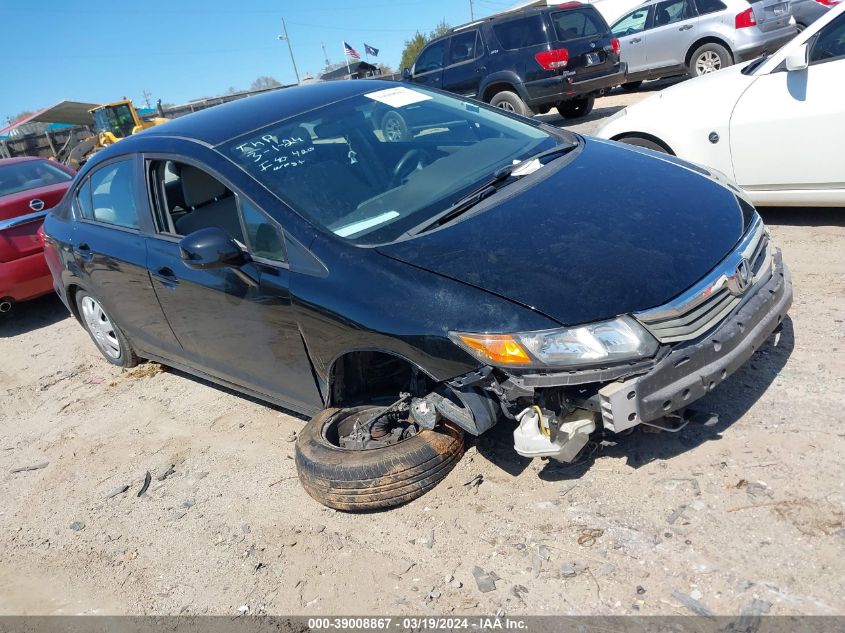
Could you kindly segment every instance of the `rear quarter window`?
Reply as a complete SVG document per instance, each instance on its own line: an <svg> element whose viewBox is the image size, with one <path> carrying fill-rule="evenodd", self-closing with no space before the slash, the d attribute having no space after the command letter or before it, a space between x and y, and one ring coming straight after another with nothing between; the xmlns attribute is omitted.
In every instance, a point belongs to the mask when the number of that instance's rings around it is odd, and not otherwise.
<svg viewBox="0 0 845 633"><path fill-rule="evenodd" d="M537 14L532 16L506 22L493 26L493 30L502 47L507 50L515 50L547 43L548 39L542 15Z"/></svg>
<svg viewBox="0 0 845 633"><path fill-rule="evenodd" d="M606 33L608 29L606 22L595 10L586 8L584 9L562 11L551 14L552 21L558 41L598 35Z"/></svg>

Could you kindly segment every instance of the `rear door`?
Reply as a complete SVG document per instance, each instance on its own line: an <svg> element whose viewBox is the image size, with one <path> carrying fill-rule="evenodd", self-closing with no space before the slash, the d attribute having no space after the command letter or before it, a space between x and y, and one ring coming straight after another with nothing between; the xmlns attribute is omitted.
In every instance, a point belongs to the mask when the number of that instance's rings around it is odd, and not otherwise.
<svg viewBox="0 0 845 633"><path fill-rule="evenodd" d="M72 264L85 289L96 298L139 350L170 358L178 356L180 348L166 320L152 287L146 266L146 245L142 230L149 230L150 218L137 210L143 208L143 184L138 181L139 176L135 157L123 157L106 163L91 172L74 192L72 205L77 223L70 246Z"/></svg>
<svg viewBox="0 0 845 633"><path fill-rule="evenodd" d="M615 22L612 28L612 35L620 40L621 48L621 59L628 64L628 71L629 75L648 71L646 48L648 37L647 27L652 6L643 6L632 11Z"/></svg>
<svg viewBox="0 0 845 633"><path fill-rule="evenodd" d="M648 31L647 64L650 69L659 69L683 66L686 61L685 57L687 52L699 36L699 18L692 0L663 0L653 5L650 26Z"/></svg>
<svg viewBox="0 0 845 633"><path fill-rule="evenodd" d="M477 97L483 72L481 60L484 50L481 40L480 32L475 28L459 32L450 38L447 54L447 62L442 77L442 88L462 96L473 98Z"/></svg>
<svg viewBox="0 0 845 633"><path fill-rule="evenodd" d="M412 82L436 88L441 88L443 70L445 63L446 47L448 42L448 38L443 38L430 44L422 50L416 61L412 70Z"/></svg>
<svg viewBox="0 0 845 633"><path fill-rule="evenodd" d="M766 32L773 31L788 26L791 18L791 13L788 0L750 0L750 6L752 7L757 26L761 31Z"/></svg>
<svg viewBox="0 0 845 633"><path fill-rule="evenodd" d="M608 53L610 49L610 30L606 22L596 9L588 5L577 5L577 8L568 8L549 12L554 40L553 49L565 48L568 52L567 71L576 73L572 81L578 81L586 76L612 72L616 62Z"/></svg>

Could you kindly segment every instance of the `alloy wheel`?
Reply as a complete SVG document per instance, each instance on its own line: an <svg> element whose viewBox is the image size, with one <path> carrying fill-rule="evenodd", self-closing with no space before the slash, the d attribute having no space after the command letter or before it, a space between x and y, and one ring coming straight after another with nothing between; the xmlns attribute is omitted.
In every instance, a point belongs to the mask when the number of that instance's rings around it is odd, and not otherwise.
<svg viewBox="0 0 845 633"><path fill-rule="evenodd" d="M391 142L397 142L402 140L403 132L398 121L393 118L391 118L384 123L383 132L386 139Z"/></svg>
<svg viewBox="0 0 845 633"><path fill-rule="evenodd" d="M497 104L497 107L506 111L515 113L516 111L515 107L510 102L504 101L502 101Z"/></svg>
<svg viewBox="0 0 845 633"><path fill-rule="evenodd" d="M122 351L114 328L108 316L99 303L92 296L86 296L81 300L82 315L89 330L99 348L110 358L117 359L121 356Z"/></svg>
<svg viewBox="0 0 845 633"><path fill-rule="evenodd" d="M697 59L695 64L696 72L699 75L708 74L720 70L722 65L721 59L718 54L712 51L704 51Z"/></svg>

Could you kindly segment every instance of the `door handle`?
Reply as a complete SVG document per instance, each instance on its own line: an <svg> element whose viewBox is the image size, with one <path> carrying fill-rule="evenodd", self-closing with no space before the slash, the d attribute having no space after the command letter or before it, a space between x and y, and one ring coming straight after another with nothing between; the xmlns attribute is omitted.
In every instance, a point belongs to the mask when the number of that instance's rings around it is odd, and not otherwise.
<svg viewBox="0 0 845 633"><path fill-rule="evenodd" d="M481 73L486 72L486 68L485 66L481 66L481 67L476 68L476 73Z"/></svg>
<svg viewBox="0 0 845 633"><path fill-rule="evenodd" d="M641 38L634 38L630 40L631 45L632 44L639 43L641 40Z"/></svg>
<svg viewBox="0 0 845 633"><path fill-rule="evenodd" d="M161 267L154 272L150 272L151 276L158 280L167 287L174 287L178 285L178 280L173 270L168 267Z"/></svg>
<svg viewBox="0 0 845 633"><path fill-rule="evenodd" d="M89 261L93 258L93 254L88 244L84 242L81 242L77 245L76 250L80 258L84 261Z"/></svg>
<svg viewBox="0 0 845 633"><path fill-rule="evenodd" d="M684 31L689 30L693 28L693 25L690 25L688 24L683 26L678 29L680 31Z"/></svg>

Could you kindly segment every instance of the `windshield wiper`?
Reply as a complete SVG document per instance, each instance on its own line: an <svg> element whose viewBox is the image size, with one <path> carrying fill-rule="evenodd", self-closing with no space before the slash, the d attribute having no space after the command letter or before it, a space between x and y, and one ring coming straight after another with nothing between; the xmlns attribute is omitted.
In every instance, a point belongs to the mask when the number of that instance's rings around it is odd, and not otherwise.
<svg viewBox="0 0 845 633"><path fill-rule="evenodd" d="M406 236L414 236L447 223L466 212L488 197L496 193L507 181L515 170L528 164L533 161L552 156L564 155L578 146L577 142L572 144L562 144L538 153L512 165L507 165L496 170L493 174L492 178L468 194L464 196L445 210L427 222L411 229L406 232Z"/></svg>

